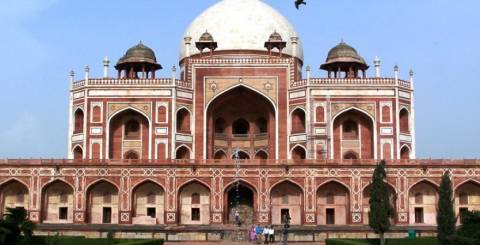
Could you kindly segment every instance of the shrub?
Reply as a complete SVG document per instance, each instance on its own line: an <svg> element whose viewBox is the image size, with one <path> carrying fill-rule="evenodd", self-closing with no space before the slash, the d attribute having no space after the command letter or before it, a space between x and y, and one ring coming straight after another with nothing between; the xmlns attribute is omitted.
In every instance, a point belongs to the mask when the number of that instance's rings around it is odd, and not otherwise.
<svg viewBox="0 0 480 245"><path fill-rule="evenodd" d="M117 244L119 245L162 245L164 244L164 240L162 239L158 239L160 240L151 240L133 241L122 243Z"/></svg>
<svg viewBox="0 0 480 245"><path fill-rule="evenodd" d="M404 239L387 239L386 241L386 245L438 245L437 240L436 238L420 238L410 239L406 238ZM377 239L327 239L327 245L379 245L381 240Z"/></svg>

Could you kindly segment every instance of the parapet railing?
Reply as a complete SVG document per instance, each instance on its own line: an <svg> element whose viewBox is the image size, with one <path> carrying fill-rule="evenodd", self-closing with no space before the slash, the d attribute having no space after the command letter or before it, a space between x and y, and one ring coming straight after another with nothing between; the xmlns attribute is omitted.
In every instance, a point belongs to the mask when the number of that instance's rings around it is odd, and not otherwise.
<svg viewBox="0 0 480 245"><path fill-rule="evenodd" d="M0 161L0 165L21 167L36 166L77 166L81 167L86 166L115 166L119 165L124 166L128 165L139 166L158 166L181 167L195 166L204 167L227 166L236 167L236 162L231 159L213 160L157 160L120 160L110 159L88 160L54 159L4 159ZM372 167L379 163L380 160L369 159L351 160L280 160L273 159L263 160L252 160L239 160L241 166L303 166L318 167L339 166ZM416 159L414 160L386 160L387 166L433 167L444 167L467 166L480 167L480 159L465 159L461 160L445 159Z"/></svg>
<svg viewBox="0 0 480 245"><path fill-rule="evenodd" d="M411 88L410 82L403 80L392 78L355 78L351 79L337 78L312 78L310 79L305 79L293 82L290 87L299 87L309 85L338 85L342 86L357 85L378 85L393 86L397 85L398 80L398 86L403 87L409 89Z"/></svg>
<svg viewBox="0 0 480 245"><path fill-rule="evenodd" d="M75 89L89 85L87 86L152 86L169 85L173 85L172 78L144 79L122 79L104 78L102 79L93 79L83 80L77 81L72 84L72 89ZM191 88L191 83L176 79L175 82L175 86L187 88Z"/></svg>

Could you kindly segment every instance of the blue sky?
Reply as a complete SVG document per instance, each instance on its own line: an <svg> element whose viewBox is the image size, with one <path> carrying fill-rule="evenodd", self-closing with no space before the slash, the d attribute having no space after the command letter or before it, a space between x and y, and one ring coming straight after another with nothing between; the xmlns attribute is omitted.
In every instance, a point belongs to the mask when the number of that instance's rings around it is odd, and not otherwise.
<svg viewBox="0 0 480 245"><path fill-rule="evenodd" d="M0 102L2 106L0 125L0 158L36 157L49 158L61 158L66 156L68 107L68 72L73 68L80 76L85 65L90 64L93 76L101 76L101 60L107 54L114 64L126 50L141 40L155 50L160 63L167 68L160 72L160 76L169 76L169 67L177 64L179 44L185 29L194 18L217 0L101 0L0 0L0 7L0 74ZM392 76L394 64L400 65L401 77L406 79L410 68L416 72L417 144L418 156L424 158L480 158L480 112L480 77L479 73L480 59L480 16L477 12L480 7L480 0L405 0L401 1L387 0L307 0L308 6L298 12L293 6L293 0L266 0L287 17L295 27L304 44L305 64L312 66L315 76L326 76L317 68L324 60L328 50L342 39L356 48L370 64L375 56L381 57L384 76Z"/></svg>

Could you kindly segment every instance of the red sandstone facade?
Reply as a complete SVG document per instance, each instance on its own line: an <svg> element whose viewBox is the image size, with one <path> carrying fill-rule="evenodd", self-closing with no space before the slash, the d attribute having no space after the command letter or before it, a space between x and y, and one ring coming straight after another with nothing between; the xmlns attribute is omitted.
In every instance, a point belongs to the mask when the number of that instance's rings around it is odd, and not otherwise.
<svg viewBox="0 0 480 245"><path fill-rule="evenodd" d="M27 208L33 221L48 223L81 223L158 224L232 224L233 210L240 209L242 222L280 224L282 214L289 213L295 225L339 225L368 223L368 187L375 164L381 159L387 160L389 186L392 190L392 202L396 210L394 222L398 224L435 225L437 191L441 174L450 170L453 179L457 212L467 209L480 209L480 161L415 160L415 120L413 72L408 81L399 79L397 67L394 78L380 77L379 62L375 61L376 75L370 78L366 73L368 66L353 48L342 42L331 50L322 69L327 70L327 78L311 78L309 68L304 69L297 36L284 36L280 33L265 33L265 48L221 50L222 44L213 33L205 33L197 40L190 36L184 38L178 79L175 68L170 78L156 78L155 73L160 67L152 50L142 44L132 47L117 63L118 76L114 78L108 76L108 60L104 61L105 73L103 78L91 78L87 68L84 79L76 81L72 72L70 96L69 160L0 160L0 182L1 208L19 206ZM234 0L225 0L221 4L239 4ZM247 0L256 5L258 0ZM240 192L240 200L234 196Z"/></svg>

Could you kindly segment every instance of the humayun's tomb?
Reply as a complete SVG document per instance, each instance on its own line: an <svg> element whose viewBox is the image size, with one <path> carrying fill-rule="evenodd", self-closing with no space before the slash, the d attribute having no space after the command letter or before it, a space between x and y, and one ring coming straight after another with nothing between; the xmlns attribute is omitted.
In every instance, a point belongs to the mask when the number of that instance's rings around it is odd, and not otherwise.
<svg viewBox="0 0 480 245"><path fill-rule="evenodd" d="M382 77L380 59L375 59L369 72L369 64L355 49L342 41L330 50L325 60L317 60L326 77L316 78L310 76L310 67L303 67L302 41L292 26L283 16L260 0L223 0L208 9L193 21L181 38L178 68L172 68L172 77L158 78L155 72L162 68L152 49L141 43L127 50L115 65L116 73L110 74L109 59L104 59L104 77L91 77L87 66L80 80L70 73L69 127L68 160L0 160L0 212L9 207L23 207L28 210L30 219L40 224L38 229L50 232L65 230L85 232L99 230L106 223L110 229L158 232L166 236L168 230L177 232L169 239L201 240L200 229L205 233L204 239L217 239L210 227L227 227L234 222L234 210L238 210L243 224L281 224L283 215L289 213L293 227L303 232L299 239L307 239L310 230L314 240L324 232L361 232L367 230L369 206L369 186L374 167L381 159L385 159L395 216L392 221L397 229L415 226L418 230L435 231L439 178L446 170L452 173L456 213L466 210L480 210L480 160L416 160L414 84L413 71L405 81L400 78L398 66L394 68L394 77Z"/></svg>

